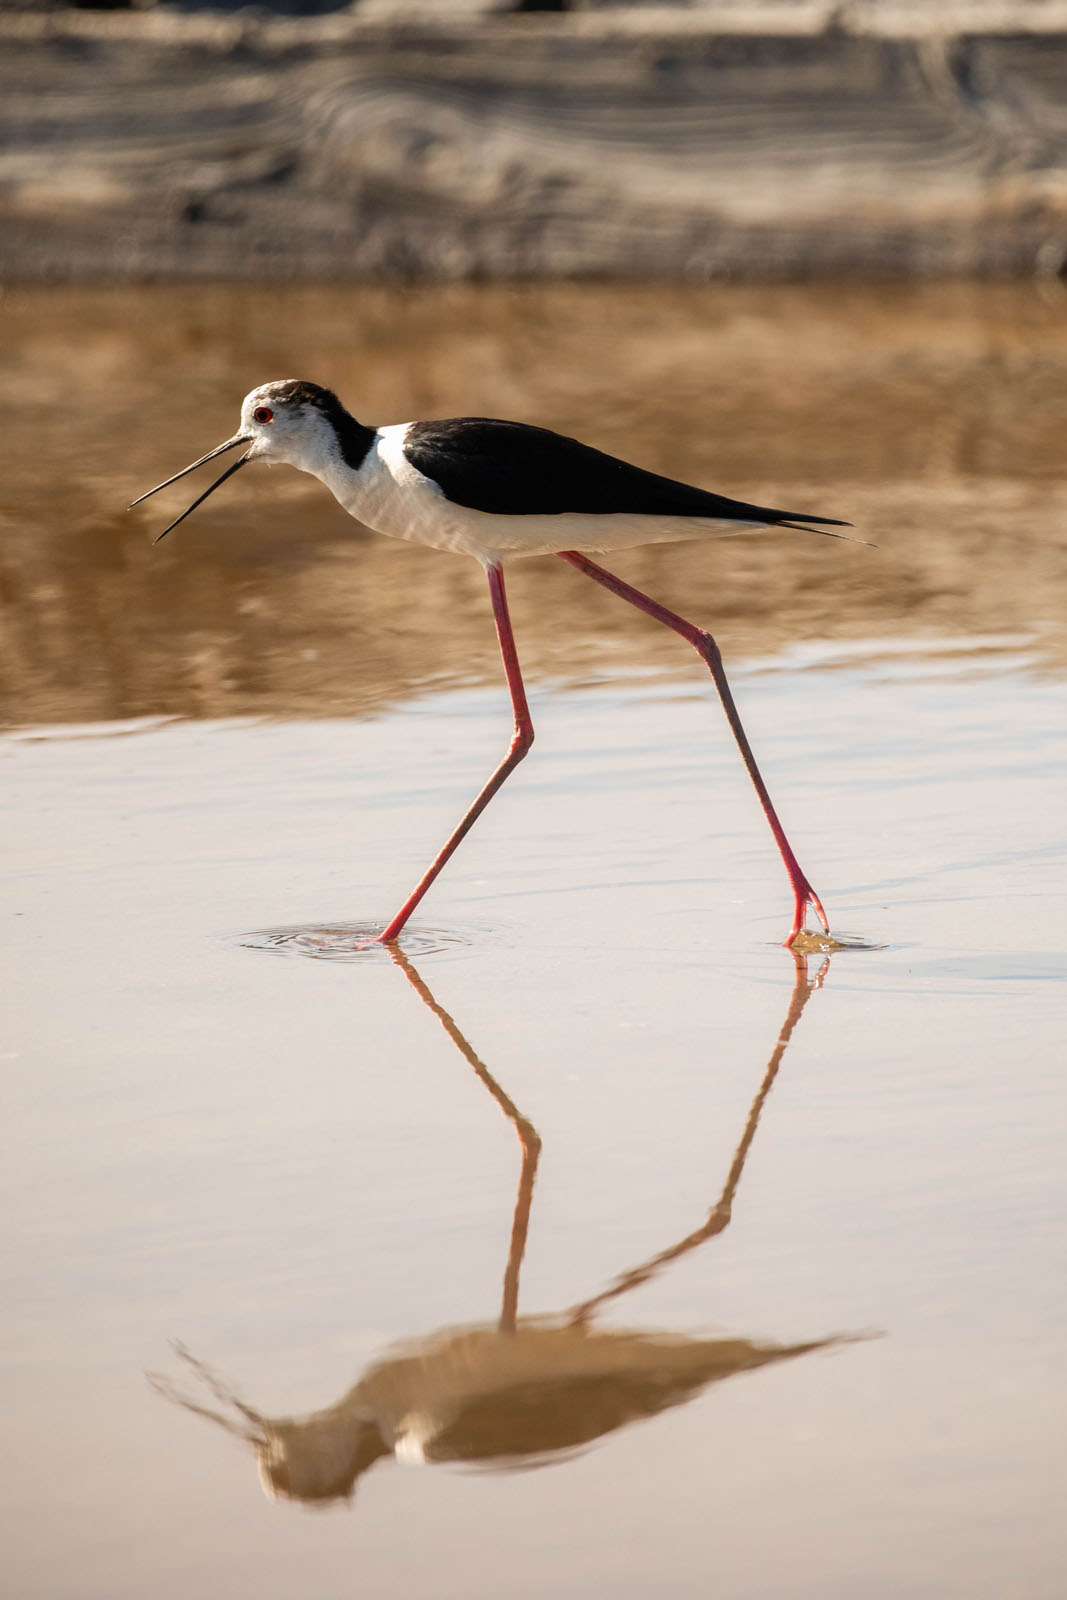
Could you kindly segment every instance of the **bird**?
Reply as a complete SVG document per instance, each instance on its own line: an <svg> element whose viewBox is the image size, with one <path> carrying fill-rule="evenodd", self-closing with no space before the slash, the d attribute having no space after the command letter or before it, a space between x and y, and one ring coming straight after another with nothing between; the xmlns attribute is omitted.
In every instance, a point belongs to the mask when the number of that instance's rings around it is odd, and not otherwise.
<svg viewBox="0 0 1067 1600"><path fill-rule="evenodd" d="M332 390L310 381L284 378L255 387L243 398L239 429L232 437L130 503L132 507L235 448L244 452L156 538L163 539L238 470L253 462L286 463L319 479L348 513L372 531L476 559L485 570L513 716L513 732L505 755L399 910L370 943L392 945L477 818L533 745L533 727L505 590L504 564L519 557L553 554L692 644L709 669L733 735L785 866L793 897L793 919L785 944L792 947L803 929L809 906L830 938L827 913L786 837L750 746L713 636L591 560L590 556L652 543L700 539L729 529L784 528L845 538L846 520L748 504L645 470L574 439L530 423L473 416L372 426L357 421Z"/></svg>

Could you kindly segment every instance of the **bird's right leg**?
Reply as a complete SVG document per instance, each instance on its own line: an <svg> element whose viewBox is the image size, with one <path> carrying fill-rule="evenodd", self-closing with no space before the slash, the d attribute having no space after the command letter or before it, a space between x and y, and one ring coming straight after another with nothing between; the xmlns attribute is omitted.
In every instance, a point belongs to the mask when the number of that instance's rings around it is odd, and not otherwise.
<svg viewBox="0 0 1067 1600"><path fill-rule="evenodd" d="M788 948L801 932L808 904L813 908L825 933L830 934L829 923L819 897L802 870L783 829L756 761L728 682L717 643L709 632L693 624L576 551L560 551L560 557L616 595L686 639L698 652L709 668L730 727L786 868L794 896L794 916L789 936L784 942Z"/></svg>
<svg viewBox="0 0 1067 1600"><path fill-rule="evenodd" d="M489 566L487 573L494 618L514 715L514 731L505 757L405 902L374 943L390 943L396 939L425 894L477 819L509 775L528 752L534 741L534 731L529 711L507 604L503 573L499 566Z"/></svg>

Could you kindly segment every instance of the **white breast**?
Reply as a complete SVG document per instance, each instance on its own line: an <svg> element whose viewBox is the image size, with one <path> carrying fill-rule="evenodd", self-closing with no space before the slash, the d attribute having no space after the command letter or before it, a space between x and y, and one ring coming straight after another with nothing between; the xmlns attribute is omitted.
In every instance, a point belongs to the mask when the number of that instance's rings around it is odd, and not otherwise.
<svg viewBox="0 0 1067 1600"><path fill-rule="evenodd" d="M403 443L412 423L404 423L379 429L372 447L357 473L345 472L341 481L328 483L338 499L355 518L379 533L445 550L471 555L483 561L494 561L495 554L467 526L471 513L451 504L436 484L413 467L403 453Z"/></svg>

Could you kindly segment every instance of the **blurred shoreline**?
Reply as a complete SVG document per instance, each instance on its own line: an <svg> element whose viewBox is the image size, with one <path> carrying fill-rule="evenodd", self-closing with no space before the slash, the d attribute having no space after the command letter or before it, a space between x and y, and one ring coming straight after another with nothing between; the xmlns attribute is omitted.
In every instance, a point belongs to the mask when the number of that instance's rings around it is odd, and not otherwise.
<svg viewBox="0 0 1067 1600"><path fill-rule="evenodd" d="M463 281L599 278L689 281L831 277L1062 276L1067 262L1067 3L796 3L614 7L504 15L489 5L367 1L329 16L285 17L252 8L231 12L0 10L0 278L9 282L138 280Z"/></svg>
<svg viewBox="0 0 1067 1600"><path fill-rule="evenodd" d="M312 478L286 469L244 473L158 547L151 538L194 497L193 479L128 514L128 501L232 432L240 396L258 380L297 374L335 387L358 416L374 423L456 414L502 415L553 427L654 469L752 500L844 517L874 549L802 534L771 534L628 551L612 561L631 581L714 630L729 662L828 660L857 651L922 653L942 640L1003 661L1005 649L1027 658L1029 671L1061 677L1067 665L1067 500L1062 464L1067 415L1067 292L1061 286L948 284L886 288L853 286L452 286L410 290L196 285L9 289L0 299L0 422L10 457L0 489L0 727L165 715L201 717L364 715L447 687L501 684L498 654L478 564L364 532ZM533 682L593 683L649 673L698 686L691 655L675 638L552 559L516 561L507 580L523 664Z"/></svg>

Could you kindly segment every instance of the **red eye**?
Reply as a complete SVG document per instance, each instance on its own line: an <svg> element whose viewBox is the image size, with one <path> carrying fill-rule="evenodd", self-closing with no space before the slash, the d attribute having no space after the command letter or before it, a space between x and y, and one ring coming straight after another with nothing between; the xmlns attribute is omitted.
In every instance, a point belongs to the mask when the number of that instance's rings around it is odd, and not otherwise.
<svg viewBox="0 0 1067 1600"><path fill-rule="evenodd" d="M256 422L262 424L267 424L273 421L274 417L274 413L269 407L261 406L255 409L253 413L253 417Z"/></svg>

